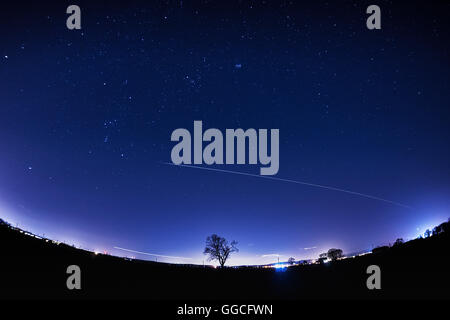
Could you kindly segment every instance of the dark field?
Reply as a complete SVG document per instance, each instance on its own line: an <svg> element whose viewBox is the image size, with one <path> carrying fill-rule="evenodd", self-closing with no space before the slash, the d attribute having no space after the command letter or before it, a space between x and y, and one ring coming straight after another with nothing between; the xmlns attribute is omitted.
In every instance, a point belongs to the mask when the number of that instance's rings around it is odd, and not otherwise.
<svg viewBox="0 0 450 320"><path fill-rule="evenodd" d="M25 235L4 225L0 225L1 271L0 298L37 298L41 299L54 298L119 298L203 300L226 299L328 299L332 298L343 299L424 298L450 298L449 287L450 282L449 267L449 233L442 233L426 239L414 240L379 253L318 265L295 266L283 270L250 268L235 268L217 269L200 267L174 265L136 260L126 260L121 258L88 252L62 244L58 245ZM71 290L66 289L66 267L74 264L81 267L82 290ZM381 267L381 290L368 290L366 286L366 268L373 263Z"/></svg>

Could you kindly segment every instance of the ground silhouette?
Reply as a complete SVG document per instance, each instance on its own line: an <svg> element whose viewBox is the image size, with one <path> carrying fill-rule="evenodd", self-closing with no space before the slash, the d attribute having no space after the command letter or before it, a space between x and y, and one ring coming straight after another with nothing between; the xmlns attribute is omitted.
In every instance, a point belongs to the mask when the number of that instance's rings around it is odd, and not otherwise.
<svg viewBox="0 0 450 320"><path fill-rule="evenodd" d="M0 271L3 279L0 288L0 298L55 298L59 299L72 298L119 298L205 300L226 299L283 299L338 298L369 299L392 298L449 298L449 268L450 256L448 232L443 232L424 239L418 239L381 250L377 253L316 265L293 266L285 269L263 268L229 268L217 269L199 266L176 265L137 260L132 260L81 250L70 246L32 237L0 222ZM69 291L66 287L66 268L70 265L78 265L81 269L82 289ZM373 264L381 266L381 290L368 290L366 286L366 268Z"/></svg>

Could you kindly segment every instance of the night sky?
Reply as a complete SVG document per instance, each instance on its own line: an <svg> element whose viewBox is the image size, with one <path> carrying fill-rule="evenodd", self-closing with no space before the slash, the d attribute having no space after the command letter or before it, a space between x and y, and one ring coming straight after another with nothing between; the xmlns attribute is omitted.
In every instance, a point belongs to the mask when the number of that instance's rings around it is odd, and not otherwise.
<svg viewBox="0 0 450 320"><path fill-rule="evenodd" d="M154 260L156 256L133 254L114 247L173 257L158 257L158 261L202 263L206 237L214 232L239 243L240 252L231 257L230 264L257 264L282 260L314 257L334 246L349 253L392 242L399 237L410 239L450 217L450 144L449 19L450 5L445 1L370 1L181 1L132 1L10 2L3 4L0 16L0 217L24 229L77 246L118 255ZM167 165L174 142L169 141L172 131L180 127L193 131L193 120L202 120L204 128L280 129L280 169L276 177L345 189L404 204L408 207L343 192L258 177ZM366 7L378 3L382 16L382 29L371 31L366 28ZM66 8L70 4L80 5L82 30L66 29ZM209 167L259 175L259 165L214 165Z"/></svg>

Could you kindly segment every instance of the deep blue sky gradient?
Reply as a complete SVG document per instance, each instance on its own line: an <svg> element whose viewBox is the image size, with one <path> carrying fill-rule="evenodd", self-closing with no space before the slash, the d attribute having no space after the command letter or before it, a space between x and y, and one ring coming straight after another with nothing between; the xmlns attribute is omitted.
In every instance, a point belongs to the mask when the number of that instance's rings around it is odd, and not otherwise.
<svg viewBox="0 0 450 320"><path fill-rule="evenodd" d="M301 3L285 1L153 1L78 1L82 14L82 30L67 31L65 8L72 3L20 2L2 4L0 58L0 216L34 232L91 249L129 256L113 246L163 255L187 257L192 259L160 259L164 261L202 263L205 238L213 232L238 241L241 251L231 260L232 264L273 262L276 258L261 255L280 254L280 259L314 257L332 246L351 252L394 241L398 237L410 238L450 217L450 159L449 5L442 1L400 2L378 1L382 14L382 30L367 31L365 10L370 3L365 1L312 1ZM280 128L280 169L276 177L338 187L407 204L411 209L348 194L266 179L164 165L170 160L172 130L179 128L193 129L193 120L202 120L204 128ZM258 174L259 166L216 166L216 168ZM149 256L135 255L140 258L154 259Z"/></svg>

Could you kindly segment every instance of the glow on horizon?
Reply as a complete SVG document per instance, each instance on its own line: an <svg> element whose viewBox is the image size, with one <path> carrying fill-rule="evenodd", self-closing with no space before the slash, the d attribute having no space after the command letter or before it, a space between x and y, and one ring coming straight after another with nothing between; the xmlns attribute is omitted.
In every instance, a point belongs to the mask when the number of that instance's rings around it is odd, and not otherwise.
<svg viewBox="0 0 450 320"><path fill-rule="evenodd" d="M277 253L257 255L248 253L249 254L235 254L230 257L226 265L230 266L253 265L261 265L273 263L277 263L279 258L283 257L286 261L290 256L295 257L300 256L295 254L279 254ZM189 263L201 265L211 265L216 266L219 264L215 261L207 261L207 257L200 254L192 257L184 257L150 253L117 247L112 247L112 249L148 256L160 257L160 258L172 260L171 263L185 264L188 259ZM92 250L89 246L83 246L80 241L75 240L75 238L65 235L56 236L53 234L49 234L45 233L45 237L68 245L74 245L75 247L90 251L95 254L103 253L104 254L110 254L109 250L105 249L107 246L94 246ZM3 207L0 207L0 217L14 227L18 224L19 228L37 235L41 235L43 234L42 230L37 230L36 228L30 227L25 218L19 220L15 215L14 217L10 214L6 214L6 212L11 213L11 210L7 210ZM119 253L113 256L122 257ZM296 260L308 259L304 257ZM143 260L152 261L148 259L141 259ZM134 255L131 259L135 259Z"/></svg>
<svg viewBox="0 0 450 320"><path fill-rule="evenodd" d="M91 246L86 244L82 241L77 241L75 236L70 236L67 234L56 234L48 231L48 224L46 224L47 230L43 231L41 227L31 226L30 222L33 220L0 203L0 218L9 223L14 227L18 226L22 230L27 231L42 237L45 233L45 238L77 247L95 253L99 253L104 252L109 254L108 246ZM284 252L281 254L277 253L257 254L246 252L232 255L225 265L231 266L250 265L261 265L273 263L284 262L281 258L287 261L288 257L294 257L296 261L303 260L314 259L318 255L317 251L324 252L333 246L328 245L326 246L299 247L299 251L308 251L305 258L305 252L289 253ZM190 264L207 265L219 265L214 261L207 261L207 257L200 254L195 253L190 257L176 256L144 252L118 247L109 247L114 249L142 255L158 257L165 259L169 259L170 263L175 263L184 264L188 259ZM405 237L405 241L411 240L423 235L428 228L431 231L437 226L446 221L441 218L442 217L431 219L417 227L412 228L414 234L409 237ZM116 257L122 257L118 253Z"/></svg>

